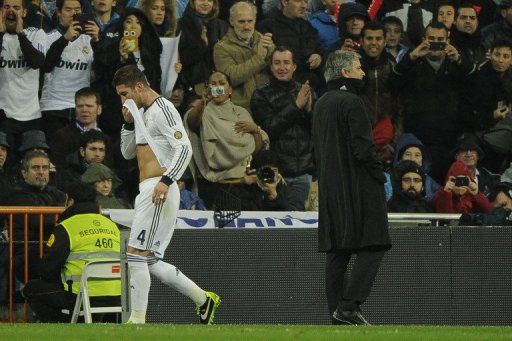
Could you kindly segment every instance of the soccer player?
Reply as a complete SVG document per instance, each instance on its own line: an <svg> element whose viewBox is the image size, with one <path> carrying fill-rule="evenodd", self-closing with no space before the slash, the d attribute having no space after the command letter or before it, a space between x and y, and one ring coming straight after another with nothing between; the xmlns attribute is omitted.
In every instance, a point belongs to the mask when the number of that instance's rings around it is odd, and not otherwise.
<svg viewBox="0 0 512 341"><path fill-rule="evenodd" d="M128 247L127 256L130 274L130 294L132 311L128 323L145 323L145 318L151 281L150 273L167 285L193 300L201 323L210 325L213 321L214 314L220 302L220 297L214 293L204 291L174 266L161 260L170 241L180 201L177 183L187 166L192 154L191 144L185 131L179 114L170 102L151 89L143 72L138 69L136 65L129 65L119 69L114 76L113 84L123 104L131 98L137 107L129 110L125 105L122 110L125 123L121 131L121 152L126 159L137 157L140 174L139 194L135 201L135 212ZM135 121L133 115L140 115L140 124ZM138 108L144 108L140 113Z"/></svg>

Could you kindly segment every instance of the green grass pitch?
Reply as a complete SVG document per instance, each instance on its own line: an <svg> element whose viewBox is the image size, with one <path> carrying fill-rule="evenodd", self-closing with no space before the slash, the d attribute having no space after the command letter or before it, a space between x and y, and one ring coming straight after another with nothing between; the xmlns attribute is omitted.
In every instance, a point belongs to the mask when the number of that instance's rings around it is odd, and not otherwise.
<svg viewBox="0 0 512 341"><path fill-rule="evenodd" d="M208 341L221 340L225 341L238 340L248 341L253 340L330 340L446 340L512 340L512 327L465 327L431 326L371 326L367 327L351 326L276 325L216 325L212 326L159 324L135 325L79 324L75 325L53 324L23 324L0 324L0 340L86 340L90 341L105 340L113 341L136 340L204 340Z"/></svg>

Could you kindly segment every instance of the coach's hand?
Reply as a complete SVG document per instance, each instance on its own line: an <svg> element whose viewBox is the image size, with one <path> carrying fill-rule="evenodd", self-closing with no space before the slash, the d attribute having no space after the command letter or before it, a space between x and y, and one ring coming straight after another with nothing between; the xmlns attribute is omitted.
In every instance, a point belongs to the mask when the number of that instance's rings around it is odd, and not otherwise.
<svg viewBox="0 0 512 341"><path fill-rule="evenodd" d="M152 198L152 202L156 205L158 205L164 203L167 197L168 190L169 186L168 186L162 182L158 182L154 189L154 192Z"/></svg>

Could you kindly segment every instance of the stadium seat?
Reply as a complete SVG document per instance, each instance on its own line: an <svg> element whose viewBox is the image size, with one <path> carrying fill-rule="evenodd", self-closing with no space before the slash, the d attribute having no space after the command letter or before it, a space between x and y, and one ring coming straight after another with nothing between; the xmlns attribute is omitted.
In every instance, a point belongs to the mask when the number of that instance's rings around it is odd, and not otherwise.
<svg viewBox="0 0 512 341"><path fill-rule="evenodd" d="M88 280L94 281L99 280L104 280L121 279L120 262L119 260L106 260L102 261L93 261L87 264L84 269L81 278L79 292L78 292L71 320L71 323L76 323L79 316L84 316L85 323L92 323L92 314L99 313L115 313L122 312L122 306L95 307L91 307L91 305L88 293Z"/></svg>

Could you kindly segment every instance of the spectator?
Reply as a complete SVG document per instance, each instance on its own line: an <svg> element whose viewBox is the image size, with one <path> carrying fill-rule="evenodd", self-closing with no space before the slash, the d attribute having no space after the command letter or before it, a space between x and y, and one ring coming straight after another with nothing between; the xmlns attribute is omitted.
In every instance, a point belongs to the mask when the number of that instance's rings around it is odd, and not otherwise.
<svg viewBox="0 0 512 341"><path fill-rule="evenodd" d="M28 130L39 129L41 115L38 97L40 70L43 66L47 45L47 36L43 30L32 27L24 28L24 21L27 11L25 0L2 0L2 25L0 25L0 82L1 86L0 97L0 129L7 134L9 143L15 151L19 146L22 133Z"/></svg>
<svg viewBox="0 0 512 341"><path fill-rule="evenodd" d="M452 28L453 23L454 25L455 19L456 8L452 1L448 0L444 1L441 1L438 6L437 8L436 15L436 21L437 21L443 24L447 29L449 32Z"/></svg>
<svg viewBox="0 0 512 341"><path fill-rule="evenodd" d="M118 32L116 32L116 27L118 24L120 18L119 14L114 11L114 7L116 6L116 0L91 0L91 2L95 16L96 21L100 27L101 35L100 39L104 48L110 47L112 40L118 38Z"/></svg>
<svg viewBox="0 0 512 341"><path fill-rule="evenodd" d="M500 182L494 186L488 198L491 203L495 208L500 207L505 207L508 211L512 212L512 182Z"/></svg>
<svg viewBox="0 0 512 341"><path fill-rule="evenodd" d="M51 149L53 154L53 159L58 167L64 166L66 161L67 156L80 148L80 138L83 133L92 129L100 130L97 119L101 115L102 111L101 99L99 93L90 87L86 87L79 90L75 93L75 120L71 123L55 132L54 137L50 142ZM110 143L106 145L109 147Z"/></svg>
<svg viewBox="0 0 512 341"><path fill-rule="evenodd" d="M106 157L106 148L108 137L100 131L92 129L80 135L80 146L78 150L69 154L66 158L66 166L57 172L58 178L56 182L58 187L64 189L70 183L80 181L81 177L90 165L94 163L103 163Z"/></svg>
<svg viewBox="0 0 512 341"><path fill-rule="evenodd" d="M465 81L465 77L474 70L474 64L448 42L448 31L442 23L434 22L427 26L422 43L406 55L394 69L394 73L392 78L393 86L401 95L403 104L403 120L404 132L413 133L422 141L432 157L435 161L432 166L431 176L437 181L442 180L451 161L449 152L453 146L460 127L457 121L459 91L460 85Z"/></svg>
<svg viewBox="0 0 512 341"><path fill-rule="evenodd" d="M456 16L454 28L451 30L450 41L461 53L465 53L469 59L478 64L485 60L486 56L486 52L482 44L482 39L479 29L478 31L479 21L477 12L473 5L467 3L459 6L456 12Z"/></svg>
<svg viewBox="0 0 512 341"><path fill-rule="evenodd" d="M50 163L48 155L43 150L33 150L27 152L22 159L22 169L21 171L24 181L17 186L10 195L8 202L9 206L64 206L66 199L66 195L58 189L48 185L49 181L49 175ZM14 218L14 228L13 232L14 248L14 271L17 279L24 283L29 279L38 277L41 269L39 255L39 242L40 238L45 241L49 238L55 224L53 215L46 215L43 220L42 236L40 236L39 225L39 216L35 215L28 216L28 241L33 243L27 245L23 245L24 237L24 220L23 215L16 215ZM28 248L28 278L24 277L25 246Z"/></svg>
<svg viewBox="0 0 512 341"><path fill-rule="evenodd" d="M403 24L402 28L406 33L408 40L414 45L418 45L421 41L424 29L432 20L433 15L430 9L430 3L433 1L417 0L411 0L407 1L401 1L400 8L394 9L385 13L386 17L392 16L400 20ZM383 21L387 19L384 18Z"/></svg>
<svg viewBox="0 0 512 341"><path fill-rule="evenodd" d="M388 202L388 212L409 213L422 213L433 212L433 209L429 205L425 197L425 174L415 161L405 160L399 163L393 170L393 175L396 188L391 199Z"/></svg>
<svg viewBox="0 0 512 341"><path fill-rule="evenodd" d="M331 51L340 49L345 50L352 50L357 51L361 42L361 33L365 24L369 19L367 9L362 4L350 2L347 2L340 6L338 14L338 22L337 20L340 40L332 46Z"/></svg>
<svg viewBox="0 0 512 341"><path fill-rule="evenodd" d="M96 198L95 202L102 208L109 209L124 209L131 208L130 204L120 197L116 196L115 191L121 183L121 181L111 169L101 163L92 163L87 169L81 177L81 181L93 185L96 193Z"/></svg>
<svg viewBox="0 0 512 341"><path fill-rule="evenodd" d="M228 24L222 20L217 18L219 13L219 0L210 1L196 0L191 0L188 5L183 15L178 22L178 31L180 34L179 53L183 66L181 74L185 82L193 87L196 94L201 95L205 87L205 83L214 69L213 50L216 43L221 40L228 30Z"/></svg>
<svg viewBox="0 0 512 341"><path fill-rule="evenodd" d="M251 107L254 119L269 135L272 142L270 149L275 153L280 165L280 170L288 186L287 201L294 210L303 211L310 189L312 179L315 169L314 163L313 146L311 138L311 120L314 101L314 92L307 82L302 84L293 79L296 67L293 53L287 48L279 47L272 53L270 70L272 74L269 84L255 91L251 100Z"/></svg>
<svg viewBox="0 0 512 341"><path fill-rule="evenodd" d="M240 180L244 175L251 159L251 155L268 146L269 140L267 135L253 120L248 111L241 107L234 105L230 100L232 89L230 78L220 72L214 72L209 78L209 93L205 92L202 99L194 102L184 119L193 150L193 158L198 171L197 183L200 195L209 209L213 208L215 197L218 191L222 188L240 197L239 192L243 192L244 187Z"/></svg>
<svg viewBox="0 0 512 341"><path fill-rule="evenodd" d="M177 183L180 190L180 204L179 209L186 210L208 210L203 200L195 193L191 191L186 187L188 187L187 182L192 179L188 173L186 177L185 174Z"/></svg>
<svg viewBox="0 0 512 341"><path fill-rule="evenodd" d="M7 200L12 190L12 184L9 176L6 170L6 163L9 151L9 145L7 141L7 136L4 132L0 132L0 206L6 205Z"/></svg>
<svg viewBox="0 0 512 341"><path fill-rule="evenodd" d="M322 0L322 2L325 6L325 8L322 8L315 12L313 14L310 21L312 26L317 30L319 39L323 49L323 53L326 55L333 45L337 43L340 39L337 24L337 13L334 11L337 6L339 6L340 0Z"/></svg>
<svg viewBox="0 0 512 341"><path fill-rule="evenodd" d="M446 177L446 183L444 187L440 189L434 198L432 203L438 213L487 213L491 211L493 207L483 193L480 192L470 169L462 161L458 160L451 165Z"/></svg>
<svg viewBox="0 0 512 341"><path fill-rule="evenodd" d="M512 0L501 0L499 7L499 15L497 15L495 22L482 29L483 44L485 49L487 50L492 47L495 41L505 41L511 45L512 45Z"/></svg>
<svg viewBox="0 0 512 341"><path fill-rule="evenodd" d="M275 154L267 149L256 154L255 158L251 164L251 168L244 177L244 183L246 184L247 194L246 198L242 198L242 210L271 211L291 211L296 209L287 201L287 184L280 172L277 158Z"/></svg>
<svg viewBox="0 0 512 341"><path fill-rule="evenodd" d="M399 18L392 16L387 16L382 20L382 24L383 24L386 30L386 51L394 57L397 64L409 50L407 46L402 43L404 34L403 24Z"/></svg>
<svg viewBox="0 0 512 341"><path fill-rule="evenodd" d="M92 46L99 41L99 26L91 19L82 31L81 23L74 20L74 14L82 12L82 0L57 0L57 15L59 19L59 26L49 34L48 40L50 47L47 52L43 68L45 75L43 88L40 103L43 117L42 126L47 137L51 141L55 132L71 122L74 117L74 93L80 89L90 85L91 71L94 55Z"/></svg>
<svg viewBox="0 0 512 341"><path fill-rule="evenodd" d="M169 98L168 98L178 111L182 119L190 105L192 101L198 98L193 89L183 82L181 77L178 77L173 89Z"/></svg>
<svg viewBox="0 0 512 341"><path fill-rule="evenodd" d="M175 0L142 0L140 7L149 20L154 26L157 32L160 37L175 37L177 30L177 23L178 17Z"/></svg>
<svg viewBox="0 0 512 341"><path fill-rule="evenodd" d="M361 97L372 126L372 132L377 151L384 164L391 164L393 157L393 148L391 145L393 141L395 131L395 127L393 121L397 122L398 114L398 106L396 102L396 97L391 92L389 86L390 77L395 63L393 57L385 51L386 42L384 26L377 22L368 22L362 30L361 53L363 70L367 76L364 79L365 85L361 93Z"/></svg>
<svg viewBox="0 0 512 341"><path fill-rule="evenodd" d="M478 185L478 190L486 196L488 196L493 188L500 180L500 175L494 174L485 168L479 166L478 163L486 156L478 144L478 140L474 135L468 134L464 134L459 140L453 152L455 160L462 161L468 168L471 172L472 177Z"/></svg>
<svg viewBox="0 0 512 341"><path fill-rule="evenodd" d="M250 111L250 99L255 89L265 84L268 80L268 75L266 69L270 59L271 54L275 48L272 39L272 35L270 32L263 35L255 30L256 16L256 7L252 4L245 2L237 2L231 9L230 22L231 26L225 36L214 46L214 60L217 70L226 74L231 80L233 87L232 102L236 105L240 106Z"/></svg>
<svg viewBox="0 0 512 341"><path fill-rule="evenodd" d="M45 252L41 262L44 270L41 274L41 278L32 280L23 288L23 294L40 322L70 322L70 316L62 313L63 308L73 312L74 303L79 290L80 281L71 279L71 277L80 276L86 264L93 260L102 260L91 256L100 253L105 255L103 259L120 258L120 234L117 225L100 213L100 208L94 201L94 190L85 184L74 184L68 191L69 198L66 203L66 208L46 244ZM88 286L88 294L94 306L107 306L120 305L121 284L119 279L114 279L94 283ZM82 256L78 258L69 257L74 254ZM106 243L98 243L104 239Z"/></svg>
<svg viewBox="0 0 512 341"><path fill-rule="evenodd" d="M309 22L305 19L307 4L307 0L281 0L282 9L271 17L265 19L258 24L258 30L263 34L268 33L272 33L272 39L276 46L286 46L293 52L296 65L295 79L300 82L304 82L309 79L310 85L317 91L324 85L323 77L320 72L322 61L322 47L319 40L317 32Z"/></svg>
<svg viewBox="0 0 512 341"><path fill-rule="evenodd" d="M428 202L433 199L440 187L438 183L428 175L432 162L431 156L425 148L423 144L415 135L408 133L403 133L397 143L395 157L393 164L395 168L398 164L398 163L404 160L408 160L416 162L421 168L425 176L424 185L425 197Z"/></svg>

